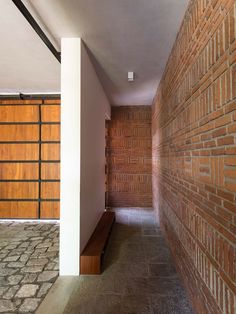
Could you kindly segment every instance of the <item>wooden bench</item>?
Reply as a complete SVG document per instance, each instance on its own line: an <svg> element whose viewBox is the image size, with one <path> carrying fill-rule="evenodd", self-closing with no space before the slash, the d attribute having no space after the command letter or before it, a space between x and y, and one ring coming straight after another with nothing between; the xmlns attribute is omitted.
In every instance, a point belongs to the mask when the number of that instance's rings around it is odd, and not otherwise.
<svg viewBox="0 0 236 314"><path fill-rule="evenodd" d="M101 274L102 260L108 239L112 228L112 226L115 221L115 213L107 211L108 212L104 212L95 229L80 257L80 274L88 274L92 275Z"/></svg>

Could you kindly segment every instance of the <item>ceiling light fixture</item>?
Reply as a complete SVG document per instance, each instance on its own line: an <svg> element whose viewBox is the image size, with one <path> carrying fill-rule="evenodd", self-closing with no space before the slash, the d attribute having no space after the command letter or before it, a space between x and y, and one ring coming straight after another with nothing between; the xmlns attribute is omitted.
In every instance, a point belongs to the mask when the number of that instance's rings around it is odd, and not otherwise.
<svg viewBox="0 0 236 314"><path fill-rule="evenodd" d="M134 72L128 72L128 80L129 82L134 81Z"/></svg>

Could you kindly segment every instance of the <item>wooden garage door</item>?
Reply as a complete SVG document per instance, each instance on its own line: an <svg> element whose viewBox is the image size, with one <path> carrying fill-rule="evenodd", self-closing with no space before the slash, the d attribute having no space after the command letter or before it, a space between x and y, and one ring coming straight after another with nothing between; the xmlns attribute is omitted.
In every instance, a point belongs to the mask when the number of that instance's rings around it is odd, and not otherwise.
<svg viewBox="0 0 236 314"><path fill-rule="evenodd" d="M0 218L19 218L50 219L59 218L60 170L60 100L0 100Z"/></svg>

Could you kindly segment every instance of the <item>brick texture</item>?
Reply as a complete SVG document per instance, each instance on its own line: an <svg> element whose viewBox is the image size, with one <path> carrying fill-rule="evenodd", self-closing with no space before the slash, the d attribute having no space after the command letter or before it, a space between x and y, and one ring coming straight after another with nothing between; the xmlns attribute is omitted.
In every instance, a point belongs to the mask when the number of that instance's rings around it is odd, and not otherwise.
<svg viewBox="0 0 236 314"><path fill-rule="evenodd" d="M152 207L152 183L151 174L152 170L151 157L152 152L151 147L151 106L147 106L135 107L112 107L112 119L108 123L107 161L108 173L108 205L115 207L125 206L138 207Z"/></svg>
<svg viewBox="0 0 236 314"><path fill-rule="evenodd" d="M159 215L161 226L172 249L176 264L187 287L197 313L236 313L236 124L236 0L191 0L168 62L154 101L152 114L153 188L154 206Z"/></svg>

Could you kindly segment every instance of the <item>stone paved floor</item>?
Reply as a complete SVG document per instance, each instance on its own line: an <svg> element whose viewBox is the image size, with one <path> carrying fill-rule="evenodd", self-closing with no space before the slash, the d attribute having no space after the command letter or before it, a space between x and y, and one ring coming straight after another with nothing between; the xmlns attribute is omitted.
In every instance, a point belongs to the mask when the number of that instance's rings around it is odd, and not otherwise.
<svg viewBox="0 0 236 314"><path fill-rule="evenodd" d="M105 259L104 271L101 276L82 276L79 278L75 288L65 308L64 314L75 314L79 313L86 314L104 314L109 313L113 314L124 313L136 314L140 313L161 314L192 314L193 312L183 287L173 264L169 249L168 249L158 226L155 222L153 211L140 209L116 209L116 224L114 225Z"/></svg>
<svg viewBox="0 0 236 314"><path fill-rule="evenodd" d="M0 222L0 313L34 313L37 308L58 276L58 245L59 225L57 222L53 223L35 222Z"/></svg>

